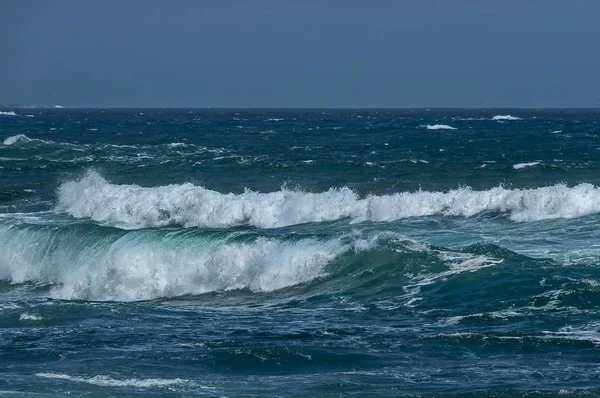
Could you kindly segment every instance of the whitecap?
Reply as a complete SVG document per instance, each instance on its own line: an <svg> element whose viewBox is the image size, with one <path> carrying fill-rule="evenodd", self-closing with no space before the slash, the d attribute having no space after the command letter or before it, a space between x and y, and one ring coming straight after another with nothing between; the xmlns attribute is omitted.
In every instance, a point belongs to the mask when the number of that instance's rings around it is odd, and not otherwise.
<svg viewBox="0 0 600 398"><path fill-rule="evenodd" d="M3 145L8 146L16 144L20 144L27 143L32 141L32 139L31 139L25 135L21 134L16 135L8 137L3 141Z"/></svg>
<svg viewBox="0 0 600 398"><path fill-rule="evenodd" d="M440 124L436 124L434 125L425 125L426 129L431 130L455 130L457 129L453 127L448 125Z"/></svg>
<svg viewBox="0 0 600 398"><path fill-rule="evenodd" d="M90 171L78 180L63 183L58 190L57 211L65 212L76 218L88 218L94 221L127 229L170 226L221 228L243 225L248 225L260 228L273 228L311 222L318 222L348 219L352 222L375 221L381 222L434 215L472 217L483 212L504 212L513 221L522 222L579 217L600 212L600 188L588 183L580 184L572 187L562 184L531 189L507 189L501 186L479 191L466 187L445 191L428 191L402 192L386 195L370 195L361 198L352 190L346 187L316 193L284 189L267 193L263 193L247 190L242 194L222 193L189 183L154 187L110 184L95 171Z"/></svg>
<svg viewBox="0 0 600 398"><path fill-rule="evenodd" d="M17 116L17 115L14 111L10 111L4 112L5 111L0 111L0 115L5 116Z"/></svg>
<svg viewBox="0 0 600 398"><path fill-rule="evenodd" d="M43 319L43 318L37 315L27 313L27 312L20 314L19 320L22 321L39 321Z"/></svg>
<svg viewBox="0 0 600 398"><path fill-rule="evenodd" d="M517 170L529 167L532 167L540 164L539 160L534 162L522 163L518 163L513 165L513 169Z"/></svg>
<svg viewBox="0 0 600 398"><path fill-rule="evenodd" d="M496 121L500 120L507 120L512 121L521 120L521 118L510 115L497 115L495 116L491 119Z"/></svg>

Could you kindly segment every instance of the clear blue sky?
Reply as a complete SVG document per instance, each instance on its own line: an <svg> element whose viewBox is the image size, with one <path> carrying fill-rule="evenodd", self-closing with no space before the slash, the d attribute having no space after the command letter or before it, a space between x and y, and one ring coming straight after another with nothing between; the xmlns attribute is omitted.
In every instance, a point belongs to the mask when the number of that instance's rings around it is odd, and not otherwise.
<svg viewBox="0 0 600 398"><path fill-rule="evenodd" d="M59 104L74 107L208 107L600 107L600 0L463 0L330 1L196 0L158 1L0 0L0 103Z"/></svg>

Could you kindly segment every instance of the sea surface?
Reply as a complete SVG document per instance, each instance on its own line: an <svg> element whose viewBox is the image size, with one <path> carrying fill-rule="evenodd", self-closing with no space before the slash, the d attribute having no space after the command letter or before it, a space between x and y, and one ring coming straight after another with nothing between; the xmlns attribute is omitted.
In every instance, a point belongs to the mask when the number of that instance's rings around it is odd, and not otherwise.
<svg viewBox="0 0 600 398"><path fill-rule="evenodd" d="M407 109L403 110L35 109L3 109L0 113L0 395L10 397L113 397L272 396L519 397L600 396L600 110L479 110Z"/></svg>

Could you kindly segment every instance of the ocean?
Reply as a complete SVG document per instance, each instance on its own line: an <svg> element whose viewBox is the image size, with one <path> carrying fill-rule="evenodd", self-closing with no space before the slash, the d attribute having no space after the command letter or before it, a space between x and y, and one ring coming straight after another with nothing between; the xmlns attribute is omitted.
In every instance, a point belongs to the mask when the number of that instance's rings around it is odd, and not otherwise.
<svg viewBox="0 0 600 398"><path fill-rule="evenodd" d="M600 396L600 110L449 109L15 109L0 111L0 396L54 397L73 396L99 397L287 396L510 397Z"/></svg>

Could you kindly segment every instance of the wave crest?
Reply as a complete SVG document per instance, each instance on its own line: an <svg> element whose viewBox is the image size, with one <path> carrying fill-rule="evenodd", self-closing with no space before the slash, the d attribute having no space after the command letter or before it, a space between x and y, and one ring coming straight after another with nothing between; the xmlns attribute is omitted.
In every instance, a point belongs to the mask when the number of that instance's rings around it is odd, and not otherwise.
<svg viewBox="0 0 600 398"><path fill-rule="evenodd" d="M172 226L218 228L249 226L260 228L273 228L305 223L341 220L346 218L355 223L367 221L388 222L406 218L438 215L470 217L487 212L499 212L507 214L510 219L517 222L525 222L564 218L574 218L600 212L600 189L587 183L571 187L562 184L532 189L509 189L498 187L483 191L475 191L468 187L442 192L420 191L399 193L388 195L371 195L361 198L349 188L331 188L326 192L314 193L284 189L268 193L261 193L248 190L241 194L228 193L224 194L189 183L156 187L111 184L93 170L78 180L66 182L59 187L56 210L65 212L76 218L87 218L100 223L126 229Z"/></svg>
<svg viewBox="0 0 600 398"><path fill-rule="evenodd" d="M8 137L3 141L3 145L8 146L25 144L33 142L40 143L46 143L44 144L52 143L52 141L48 141L37 139L33 139L23 134L16 134L18 135Z"/></svg>
<svg viewBox="0 0 600 398"><path fill-rule="evenodd" d="M427 125L425 126L427 130L455 130L457 129L453 127L448 125L440 124L436 124L434 125Z"/></svg>
<svg viewBox="0 0 600 398"><path fill-rule="evenodd" d="M496 120L507 120L512 121L521 120L521 118L510 115L497 115L492 118L492 120L498 121Z"/></svg>

